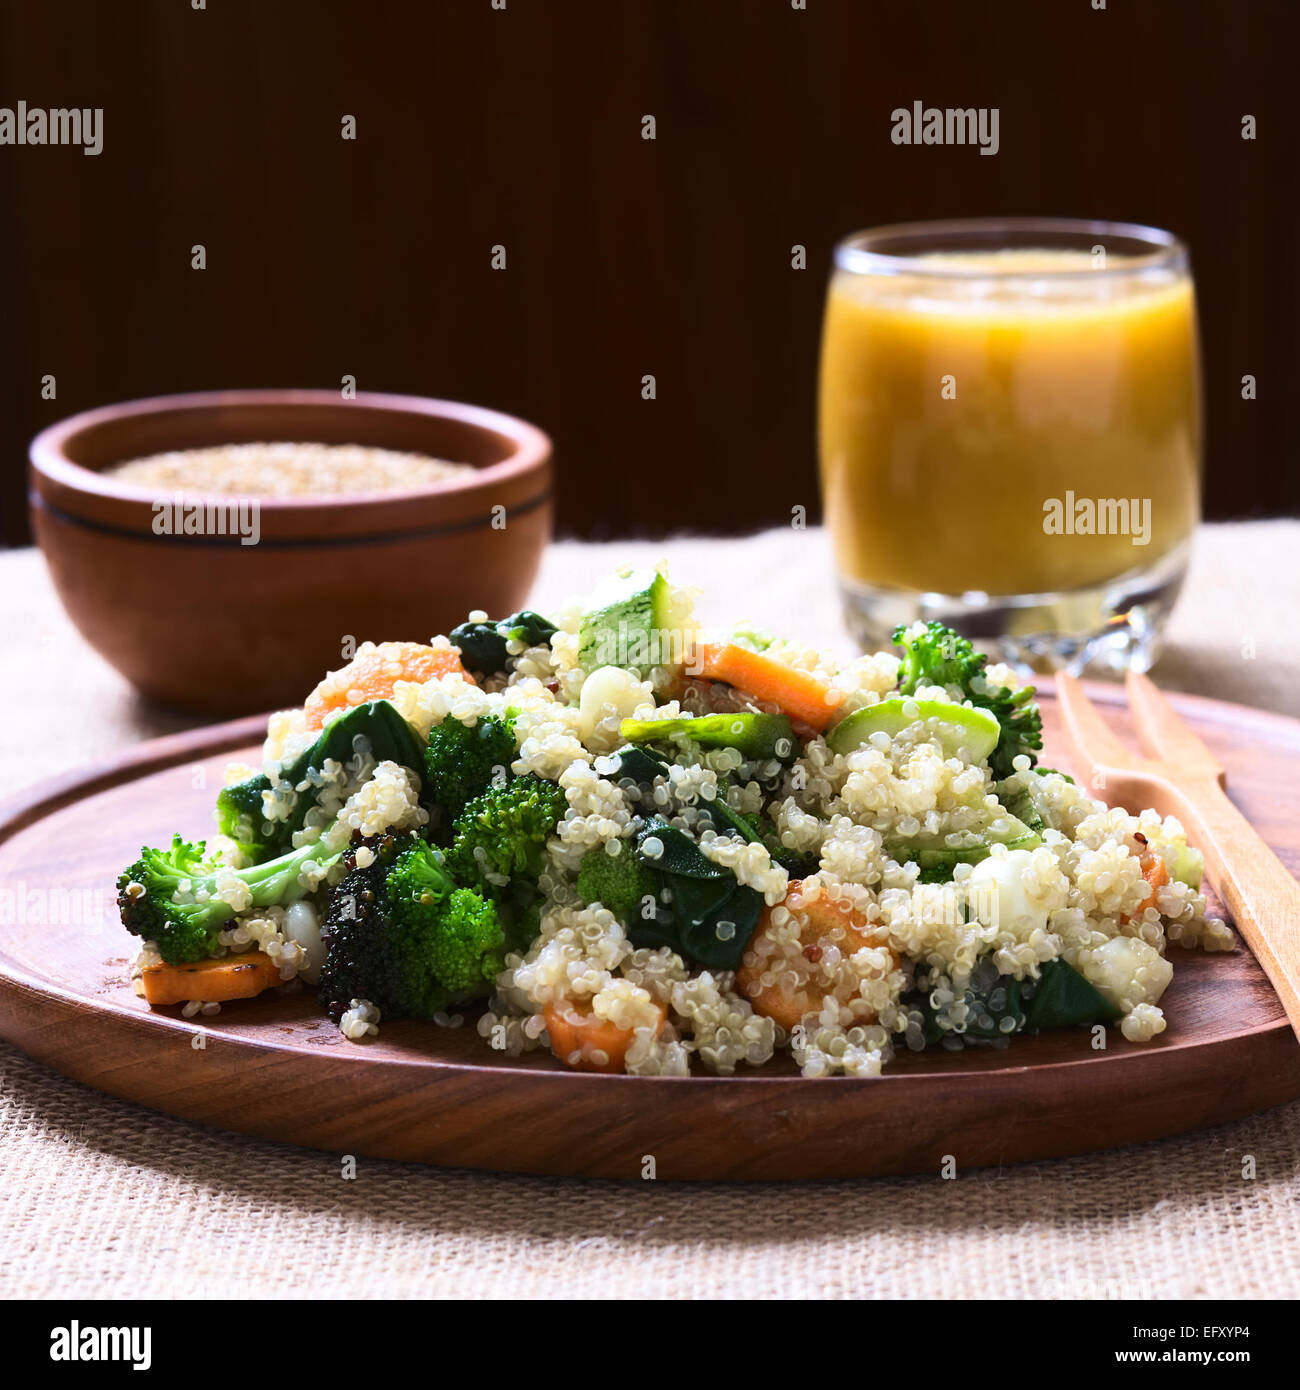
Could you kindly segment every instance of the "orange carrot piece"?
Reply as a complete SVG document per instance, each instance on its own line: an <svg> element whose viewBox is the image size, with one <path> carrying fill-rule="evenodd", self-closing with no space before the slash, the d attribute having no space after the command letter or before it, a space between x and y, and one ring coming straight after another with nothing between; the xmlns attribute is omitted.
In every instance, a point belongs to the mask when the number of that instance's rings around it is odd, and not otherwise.
<svg viewBox="0 0 1300 1390"><path fill-rule="evenodd" d="M1169 874L1163 859L1157 854L1145 854L1141 859L1142 875L1148 886L1147 894L1134 914L1121 914L1121 922L1127 923L1142 915L1148 907L1155 906L1158 890L1169 882Z"/></svg>
<svg viewBox="0 0 1300 1390"><path fill-rule="evenodd" d="M558 1005L552 1004L545 1005L544 1014L551 1048L557 1058L576 1070L606 1073L620 1073L624 1072L626 1054L634 1038L633 1030L619 1027L590 1013L581 1013L572 1002L565 1001ZM654 1032L657 1038L667 1011L658 1004L659 1020Z"/></svg>
<svg viewBox="0 0 1300 1390"><path fill-rule="evenodd" d="M810 674L733 643L703 644L695 650L695 663L702 675L710 679L723 681L761 701L773 703L787 715L821 731L831 722L842 699L842 695Z"/></svg>
<svg viewBox="0 0 1300 1390"><path fill-rule="evenodd" d="M331 714L370 700L390 698L398 681L421 683L442 675L465 672L458 653L454 648L435 648L412 642L385 642L364 645L352 662L326 675L305 702L306 724L307 729L321 729Z"/></svg>
<svg viewBox="0 0 1300 1390"><path fill-rule="evenodd" d="M814 969L826 946L833 945L843 955L851 955L864 948L887 945L879 928L872 928L863 914L842 901L823 894L813 899L803 899L800 881L791 882L783 905L800 919L798 954L789 957L787 944L770 935L772 908L765 908L736 973L735 993L750 1002L755 1012L770 1018L789 1033L809 1014L820 1012L825 998ZM899 956L889 947L893 970L899 966ZM874 1017L863 1016L860 1023L874 1022ZM773 977L769 983L762 982L764 973Z"/></svg>
<svg viewBox="0 0 1300 1390"><path fill-rule="evenodd" d="M151 1006L158 1007L185 1003L194 1000L217 1002L252 997L281 982L277 964L259 950L226 957L176 965L158 963L145 966L142 971L144 997Z"/></svg>

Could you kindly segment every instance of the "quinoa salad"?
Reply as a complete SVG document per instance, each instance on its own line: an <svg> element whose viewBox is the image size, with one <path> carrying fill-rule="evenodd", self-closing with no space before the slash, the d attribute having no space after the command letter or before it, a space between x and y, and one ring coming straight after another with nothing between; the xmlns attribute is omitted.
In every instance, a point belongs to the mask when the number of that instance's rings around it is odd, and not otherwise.
<svg viewBox="0 0 1300 1390"><path fill-rule="evenodd" d="M1063 773L1038 765L1042 727L1033 689L937 622L896 631L897 650L843 660L746 626L704 632L694 619L694 595L657 570L625 570L549 618L527 610L496 621L481 611L430 643L364 643L297 708L272 715L259 767L231 767L216 806L217 835L143 850L116 882L123 925L144 940L132 980L149 1005L205 1015L259 993L312 991L346 1037L362 1047L393 1019L476 1028L488 1058L547 1049L576 1070L682 1077L759 1067L785 1050L806 1077L877 1076L901 1050L1010 1046L1017 1034L1074 1026L1082 1055L1092 1030L1115 1027L1131 1042L1148 1042L1167 1027L1159 1002L1174 973L1167 945L1231 951L1234 934L1206 911L1200 857L1175 819L1106 807Z"/></svg>

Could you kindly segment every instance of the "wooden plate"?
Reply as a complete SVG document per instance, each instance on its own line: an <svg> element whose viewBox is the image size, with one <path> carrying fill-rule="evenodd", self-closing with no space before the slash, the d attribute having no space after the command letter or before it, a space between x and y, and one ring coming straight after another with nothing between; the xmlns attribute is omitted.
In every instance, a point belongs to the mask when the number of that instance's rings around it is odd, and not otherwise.
<svg viewBox="0 0 1300 1390"><path fill-rule="evenodd" d="M189 1119L257 1136L342 1152L490 1169L640 1179L652 1164L659 1179L789 1179L936 1172L949 1156L958 1169L1072 1154L1181 1133L1300 1097L1300 1052L1269 985L1245 947L1226 957L1177 952L1175 978L1163 1001L1170 1027L1151 1045L1128 1044L1112 1030L1104 1052L1092 1051L1087 1029L1015 1039L1007 1049L901 1055L882 1078L803 1080L786 1057L732 1078L665 1079L576 1074L543 1055L503 1061L467 1023L457 1030L416 1023L383 1024L381 1038L362 1045L345 1042L308 995L233 1003L212 1019L187 1022L176 1009L153 1013L130 991L127 968L135 947L115 919L113 880L144 844L171 833L204 834L224 764L260 743L265 721L256 717L152 742L98 770L32 790L0 812L0 1031L33 1057L100 1090ZM1228 766L1233 797L1294 873L1300 866L1300 828L1292 818L1300 776L1300 721L1188 696L1174 702ZM1048 763L1069 766L1055 705L1043 700ZM1097 685L1090 692L1113 711L1115 727L1132 737L1119 690Z"/></svg>

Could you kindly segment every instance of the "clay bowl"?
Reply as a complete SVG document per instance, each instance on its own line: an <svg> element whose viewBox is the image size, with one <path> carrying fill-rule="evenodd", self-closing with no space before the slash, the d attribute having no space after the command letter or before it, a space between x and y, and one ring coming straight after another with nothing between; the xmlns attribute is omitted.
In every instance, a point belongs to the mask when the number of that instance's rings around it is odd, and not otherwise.
<svg viewBox="0 0 1300 1390"><path fill-rule="evenodd" d="M547 434L517 418L467 405L408 396L363 394L346 401L327 391L254 390L181 395L130 402L79 414L43 431L30 446L30 500L34 531L67 612L88 641L148 698L184 711L228 715L296 704L362 640L425 640L458 624L472 608L501 616L523 605L551 530L551 445ZM239 534L160 534L169 515L157 493L106 479L100 470L115 462L172 449L261 441L350 443L418 452L474 465L476 473L418 491L260 500L256 544L245 544Z"/></svg>

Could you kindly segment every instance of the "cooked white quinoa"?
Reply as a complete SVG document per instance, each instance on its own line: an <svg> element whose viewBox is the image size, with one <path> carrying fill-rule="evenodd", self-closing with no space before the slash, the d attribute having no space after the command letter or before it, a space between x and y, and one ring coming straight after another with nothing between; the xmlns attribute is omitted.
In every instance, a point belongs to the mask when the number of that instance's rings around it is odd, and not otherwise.
<svg viewBox="0 0 1300 1390"><path fill-rule="evenodd" d="M137 486L157 489L161 492L227 495L263 498L341 495L419 490L474 472L473 465L446 461L423 454L356 445L283 442L259 442L164 452L118 463L104 470L106 476Z"/></svg>
<svg viewBox="0 0 1300 1390"><path fill-rule="evenodd" d="M678 738L664 755L668 770L647 788L615 774L620 720L768 709L729 686L695 679L680 667L581 669L577 604L552 618L560 628L547 646L511 641L508 673L480 685L459 674L396 684L390 700L422 738L449 716L466 723L514 710L518 752L510 771L547 777L563 787L567 808L547 846L539 933L525 953L510 955L476 1027L486 1044L512 1056L549 1045L545 1011L592 1016L632 1035L624 1065L634 1075L685 1076L694 1068L725 1075L788 1051L805 1076L877 1076L897 1049L924 1047L926 1024L952 1049L973 1043L972 986L1034 988L1046 963L1063 958L1115 1008L1124 1038L1148 1042L1167 1026L1158 1003L1172 975L1166 945L1230 951L1235 939L1223 922L1207 915L1204 895L1176 878L1187 840L1177 820L1109 808L1059 774L1040 775L1020 756L1001 797L1032 786L1044 825L1032 850L995 844L985 861L956 865L951 882L924 884L916 864L891 858L888 846L920 835L937 844L1008 823L988 765L947 754L924 719L840 755L805 727L802 751L786 764ZM703 854L760 894L766 908L735 972L690 968L669 947L637 947L611 911L581 902L574 883L587 852L628 853L645 816L654 813L694 838ZM319 802L293 843L311 844L334 821L322 858L351 835L418 829L427 819L414 775L358 746L348 763L327 763L310 782ZM287 909L241 910L221 937L224 950L261 949L279 962L282 981L314 980L320 969L320 918L326 893L344 870L309 865L302 881L308 897ZM897 694L898 655L882 652L847 660L778 640L764 654L834 687L843 715ZM280 771L316 737L300 709L271 718L261 766L273 785L263 802L268 823L287 816L295 792ZM766 813L784 850L814 857L815 867L797 886L764 846L718 833L700 808L721 798L738 814ZM354 998L339 1027L352 1040L378 1033L379 1009ZM809 1007L797 1019L769 1017L765 1001L778 989ZM1148 907L1142 857L1163 859L1169 876ZM672 613L690 642L695 635L689 591L673 589ZM217 886L237 908L242 885L232 876ZM951 692L926 687L914 697L952 703ZM345 671L334 677L345 703L355 704ZM1014 687L1011 671L989 667L989 677ZM929 1001L929 1019L915 1006L918 986ZM1007 1045L986 1029L980 1045ZM238 844L226 843L228 861L239 864Z"/></svg>

